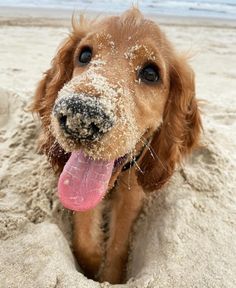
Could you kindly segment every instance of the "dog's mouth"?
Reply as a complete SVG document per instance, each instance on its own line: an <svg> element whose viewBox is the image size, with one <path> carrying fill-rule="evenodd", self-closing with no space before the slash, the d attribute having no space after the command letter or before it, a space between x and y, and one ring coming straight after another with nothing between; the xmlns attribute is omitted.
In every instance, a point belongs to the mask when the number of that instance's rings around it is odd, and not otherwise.
<svg viewBox="0 0 236 288"><path fill-rule="evenodd" d="M128 162L128 154L115 160L95 160L85 154L82 150L72 152L70 157L65 166L59 178L58 185L58 189L59 199L65 208L75 211L87 211L97 206L102 200L106 194L112 174L118 171L127 170L132 166L132 161Z"/></svg>
<svg viewBox="0 0 236 288"><path fill-rule="evenodd" d="M95 160L85 155L83 151L81 150L72 153L63 170L60 176L58 184L58 191L60 200L63 206L71 210L78 211L85 211L93 208L101 201L105 194L108 186L109 181L111 177L114 165L114 161Z"/></svg>
<svg viewBox="0 0 236 288"><path fill-rule="evenodd" d="M134 156L128 153L114 160L98 160L86 155L82 149L72 152L69 159L65 165L58 182L58 194L61 202L65 208L75 211L87 211L97 206L105 196L108 190L113 186L111 178L115 175L115 180L120 172L123 172L133 167L142 156L146 148L146 145L141 145Z"/></svg>

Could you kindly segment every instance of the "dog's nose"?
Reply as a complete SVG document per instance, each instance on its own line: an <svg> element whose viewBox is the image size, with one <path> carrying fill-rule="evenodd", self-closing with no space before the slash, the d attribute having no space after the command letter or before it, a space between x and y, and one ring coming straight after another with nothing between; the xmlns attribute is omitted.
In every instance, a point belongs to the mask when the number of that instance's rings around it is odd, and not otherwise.
<svg viewBox="0 0 236 288"><path fill-rule="evenodd" d="M110 112L108 108L104 106L98 98L86 95L75 94L69 97L61 98L57 100L54 106L53 111L54 116L56 117L60 127L66 135L70 136L76 140L85 140L94 141L99 139L113 127L114 123L114 115Z"/></svg>

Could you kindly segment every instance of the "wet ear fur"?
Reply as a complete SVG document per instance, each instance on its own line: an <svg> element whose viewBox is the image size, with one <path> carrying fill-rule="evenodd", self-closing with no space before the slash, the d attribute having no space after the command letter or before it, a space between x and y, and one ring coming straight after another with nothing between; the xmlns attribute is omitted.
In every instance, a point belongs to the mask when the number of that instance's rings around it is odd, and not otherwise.
<svg viewBox="0 0 236 288"><path fill-rule="evenodd" d="M150 191L159 189L170 177L173 173L176 166L186 154L190 153L194 147L198 144L200 134L202 127L200 115L197 101L195 97L195 92L194 73L183 57L174 57L170 63L169 79L170 83L169 94L165 107L163 118L163 122L160 128L154 134L150 146L153 151L152 156L149 150L145 154L140 165L140 167L144 174L138 172L138 181L145 190Z"/></svg>
<svg viewBox="0 0 236 288"><path fill-rule="evenodd" d="M47 155L53 167L56 171L60 171L63 167L69 156L60 146L55 139L50 130L51 114L55 100L59 91L64 85L67 82L72 78L73 68L73 60L74 52L79 42L86 34L87 23L83 16L80 17L80 21L79 24L73 15L72 24L73 29L71 33L60 46L58 51L51 63L51 68L45 72L43 78L39 83L34 96L33 101L29 109L32 113L37 113L41 119L42 127L41 133L39 139L39 151Z"/></svg>

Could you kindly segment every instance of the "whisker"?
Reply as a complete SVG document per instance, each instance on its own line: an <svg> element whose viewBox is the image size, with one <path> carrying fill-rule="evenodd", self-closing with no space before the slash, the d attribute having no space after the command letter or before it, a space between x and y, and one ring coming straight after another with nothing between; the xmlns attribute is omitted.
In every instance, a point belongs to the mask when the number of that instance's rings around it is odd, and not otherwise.
<svg viewBox="0 0 236 288"><path fill-rule="evenodd" d="M135 158L132 153L134 151L131 152L132 158L131 162L132 161L133 161L138 170L143 174L144 174L144 173L140 167L137 163L137 160L136 162Z"/></svg>
<svg viewBox="0 0 236 288"><path fill-rule="evenodd" d="M127 187L128 185L128 190L131 190L131 184L130 186L131 180L131 169L129 169L128 176L128 183Z"/></svg>
<svg viewBox="0 0 236 288"><path fill-rule="evenodd" d="M155 156L154 155L155 151L152 151L151 147L149 146L148 142L144 141L143 142L142 138L145 140L146 140L142 135L140 139L140 140L145 146L149 151L153 159L155 160Z"/></svg>
<svg viewBox="0 0 236 288"><path fill-rule="evenodd" d="M140 140L145 146L149 151L151 155L154 160L157 159L160 163L164 170L167 172L167 168L156 153L149 143L142 135L140 139ZM130 153L131 155L131 159L132 157L131 161L134 161L134 163L138 170L143 174L144 174L144 173L140 167L135 160L135 159L132 153L133 153L133 149ZM121 131L119 127L117 127L119 131Z"/></svg>
<svg viewBox="0 0 236 288"><path fill-rule="evenodd" d="M143 143L148 149L149 150L151 155L153 158L154 159L155 159L154 156L155 156L157 160L158 160L165 171L168 172L167 169L167 168L163 163L157 154L151 146L152 145L150 145L147 143L142 141L142 139L139 139L143 142ZM143 139L146 140L144 137Z"/></svg>

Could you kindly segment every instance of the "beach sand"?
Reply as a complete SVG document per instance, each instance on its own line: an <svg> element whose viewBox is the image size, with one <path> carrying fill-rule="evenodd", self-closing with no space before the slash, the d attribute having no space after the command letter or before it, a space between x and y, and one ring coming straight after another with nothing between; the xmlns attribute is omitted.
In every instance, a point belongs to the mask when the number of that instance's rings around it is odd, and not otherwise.
<svg viewBox="0 0 236 288"><path fill-rule="evenodd" d="M147 288L160 287L189 288L217 287L236 288L236 197L235 193L236 181L236 91L235 87L236 75L236 36L235 23L190 21L177 19L175 24L175 19L158 19L162 24L162 28L180 51L185 51L193 56L191 63L196 73L197 97L206 101L202 108L204 129L202 137L202 146L178 169L168 185L148 198L134 230L128 266L128 283L117 287L128 287ZM71 252L70 245L71 228L70 221L70 212L62 208L56 196L56 180L44 156L36 154L36 141L40 124L24 109L30 102L37 82L48 67L58 45L67 34L70 23L68 12L60 22L52 15L36 16L29 12L21 16L19 10L7 9L0 11L0 180L0 288L29 287L45 288L54 287L84 288L91 287L111 287L109 283L101 284L89 280L81 274Z"/></svg>

